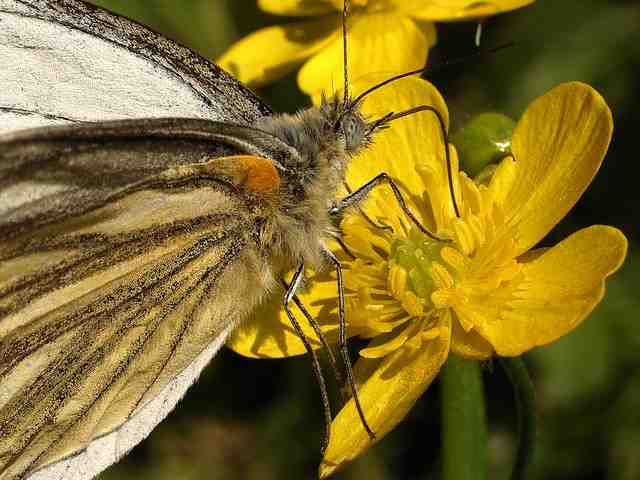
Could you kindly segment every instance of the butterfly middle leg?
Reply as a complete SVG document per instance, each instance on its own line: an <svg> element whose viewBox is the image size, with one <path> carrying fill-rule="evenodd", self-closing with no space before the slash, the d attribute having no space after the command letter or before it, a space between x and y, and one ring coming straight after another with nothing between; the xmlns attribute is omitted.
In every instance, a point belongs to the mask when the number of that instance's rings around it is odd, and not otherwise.
<svg viewBox="0 0 640 480"><path fill-rule="evenodd" d="M286 286L286 290L283 299L283 306L291 324L304 345L306 350L310 357L314 374L320 390L322 400L325 423L325 433L321 448L321 452L323 455L329 443L332 418L329 399L325 381L317 355L310 342L290 308L290 302L295 298L295 294L302 282L304 273L304 263L300 263L293 275L291 282ZM303 310L306 317L307 312ZM315 321L311 319L313 324Z"/></svg>
<svg viewBox="0 0 640 480"><path fill-rule="evenodd" d="M358 397L357 388L350 359L347 345L346 328L345 301L344 282L342 269L339 259L329 250L324 248L323 252L326 257L333 265L335 269L337 277L338 297L338 303L339 333L338 346L346 371L348 384L354 401L357 412L364 427L371 440L376 439L375 434L368 424Z"/></svg>

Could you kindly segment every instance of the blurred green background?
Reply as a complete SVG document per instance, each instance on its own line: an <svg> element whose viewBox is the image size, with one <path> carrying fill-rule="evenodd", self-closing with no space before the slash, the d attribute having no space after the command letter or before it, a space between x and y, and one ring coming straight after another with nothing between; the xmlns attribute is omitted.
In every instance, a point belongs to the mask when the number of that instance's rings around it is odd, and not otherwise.
<svg viewBox="0 0 640 480"><path fill-rule="evenodd" d="M577 331L553 345L533 351L525 357L534 377L540 418L539 450L533 478L577 480L597 479L640 480L640 294L640 260L636 252L640 214L638 195L638 138L640 126L640 6L637 0L540 0L531 7L495 18L485 25L483 43L488 46L514 41L516 46L479 61L471 61L440 71L431 79L443 93L452 111L454 128L475 114L490 110L504 112L517 119L528 102L562 80L587 81L603 94L615 114L614 140L600 173L573 212L551 233L547 241L552 244L580 227L596 223L612 224L622 229L630 239L630 252L624 267L608 284L607 298ZM307 358L282 361L248 360L225 349L212 363L173 414L127 457L100 477L106 480L239 479L315 478L322 428L320 401ZM284 20L259 13L254 0L95 0L99 4L137 20L214 60L230 43L257 28ZM361 459L337 476L346 479L438 479L439 446L439 392L437 380L401 425ZM483 367L490 427L491 478L507 478L515 448L514 404L508 382L497 364L488 363ZM439 42L429 60L436 63L466 55L473 49L474 24L439 24ZM308 104L307 98L298 92L293 75L259 92L276 110L293 111Z"/></svg>

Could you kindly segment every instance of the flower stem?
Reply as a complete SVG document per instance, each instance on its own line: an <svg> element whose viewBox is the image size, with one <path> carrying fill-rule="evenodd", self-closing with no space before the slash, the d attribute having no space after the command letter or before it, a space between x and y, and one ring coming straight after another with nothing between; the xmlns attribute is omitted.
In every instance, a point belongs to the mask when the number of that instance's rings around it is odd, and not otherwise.
<svg viewBox="0 0 640 480"><path fill-rule="evenodd" d="M442 480L463 480L470 479L487 480L487 431L482 376L478 362L461 358L451 354L441 372L442 432Z"/></svg>
<svg viewBox="0 0 640 480"><path fill-rule="evenodd" d="M519 441L516 461L510 479L515 480L523 480L528 477L535 451L536 423L535 391L527 369L521 358L517 357L513 358L501 357L500 361L512 384L516 403L518 422L518 429Z"/></svg>

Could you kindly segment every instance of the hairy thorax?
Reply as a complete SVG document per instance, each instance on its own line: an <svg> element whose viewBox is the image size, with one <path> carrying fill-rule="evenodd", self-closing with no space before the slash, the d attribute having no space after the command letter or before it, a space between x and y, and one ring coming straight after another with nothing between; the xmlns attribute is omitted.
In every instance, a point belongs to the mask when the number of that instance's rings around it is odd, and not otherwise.
<svg viewBox="0 0 640 480"><path fill-rule="evenodd" d="M320 107L306 110L294 115L280 115L269 119L258 126L293 148L294 154L282 161L280 174L282 178L277 203L265 232L270 240L271 256L285 271L302 262L317 270L323 263L323 242L336 231L328 211L335 202L337 187L344 182L344 175L350 156L346 149L344 136L334 128L333 118L335 111Z"/></svg>

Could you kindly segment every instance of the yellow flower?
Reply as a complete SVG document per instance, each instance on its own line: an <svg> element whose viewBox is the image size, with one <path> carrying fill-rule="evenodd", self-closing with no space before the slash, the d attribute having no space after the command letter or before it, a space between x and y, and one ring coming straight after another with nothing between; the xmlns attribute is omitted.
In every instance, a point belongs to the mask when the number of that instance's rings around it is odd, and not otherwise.
<svg viewBox="0 0 640 480"><path fill-rule="evenodd" d="M353 160L346 177L352 189L384 170L401 183L411 209L440 240L433 240L414 227L396 204L390 191L380 186L363 206L370 219L393 229L377 228L357 212L343 220L344 243L356 257L355 261L336 247L344 266L348 299L347 312L349 334L372 339L354 366L364 413L379 440L399 423L436 375L450 352L472 359L485 359L493 355L514 356L555 340L575 328L603 298L605 278L617 270L626 256L627 240L616 228L598 225L580 230L551 248L531 249L566 215L590 183L601 164L612 134L611 112L599 94L583 83L569 83L560 85L531 103L515 128L512 141L514 158L503 160L487 184L476 184L458 169L456 150L450 145L456 201L460 215L456 214L449 187L441 135L433 114L425 113L400 120L377 137L373 146ZM305 350L275 302L238 330L228 345L245 356L276 357L301 354ZM373 445L358 418L353 401L349 401L333 421L331 440L320 469L323 479ZM416 78L390 85L367 99L364 112L375 117L391 109L395 111L421 104L434 105L448 123L446 104L433 86ZM332 339L336 333L336 285L332 274L311 277L308 290L300 296ZM305 329L309 337L316 338L309 326Z"/></svg>
<svg viewBox="0 0 640 480"><path fill-rule="evenodd" d="M261 10L278 15L309 17L320 16L300 22L265 28L255 32L236 43L218 60L219 64L241 81L253 87L269 83L305 63L298 75L298 84L304 92L316 98L322 89L339 89L342 85L343 66L341 26L341 15L343 0L258 0ZM472 0L352 0L352 11L349 23L349 69L353 79L369 73L383 71L406 71L424 67L428 50L437 42L434 21L447 21L480 18L525 6L535 0L496 0L479 2Z"/></svg>

